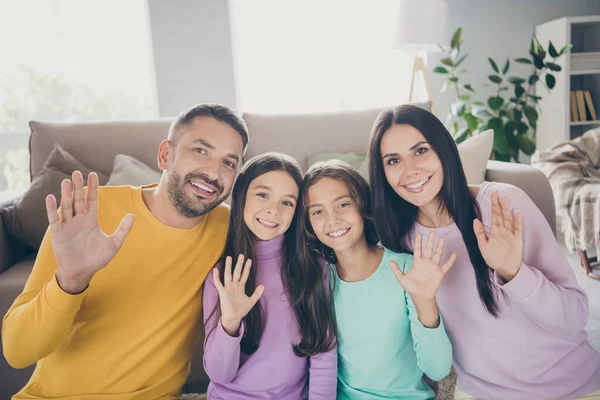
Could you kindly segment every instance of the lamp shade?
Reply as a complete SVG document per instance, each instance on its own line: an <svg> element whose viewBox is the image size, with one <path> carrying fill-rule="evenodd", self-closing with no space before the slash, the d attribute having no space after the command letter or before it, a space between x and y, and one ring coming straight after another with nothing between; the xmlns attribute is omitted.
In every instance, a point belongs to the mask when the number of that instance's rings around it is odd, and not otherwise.
<svg viewBox="0 0 600 400"><path fill-rule="evenodd" d="M446 0L401 0L399 6L398 19L394 49L408 51L419 51L430 52L441 51L440 46L444 49L448 49L449 39L447 31L447 7L448 5Z"/></svg>

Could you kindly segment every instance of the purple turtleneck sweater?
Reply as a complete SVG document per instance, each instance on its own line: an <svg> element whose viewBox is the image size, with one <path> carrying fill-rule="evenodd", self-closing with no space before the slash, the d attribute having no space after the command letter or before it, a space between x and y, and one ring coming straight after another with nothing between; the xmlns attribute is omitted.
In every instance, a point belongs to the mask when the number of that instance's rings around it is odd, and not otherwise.
<svg viewBox="0 0 600 400"><path fill-rule="evenodd" d="M243 335L243 324L237 337L229 336L224 330L219 320L214 328L214 318L209 318L218 303L218 295L211 272L206 279L203 296L204 318L206 334L204 345L204 368L211 381L208 390L208 400L239 400L258 399L299 400L303 399L318 400L330 400L336 398L337 370L337 348L328 352L307 358L295 356L292 345L300 342L301 337L299 327L292 308L284 289L281 276L283 235L269 241L256 241L255 246L255 258L253 265L257 274L256 284L265 286L264 294L259 301L262 307L265 324L259 348L251 356L241 353L240 343Z"/></svg>

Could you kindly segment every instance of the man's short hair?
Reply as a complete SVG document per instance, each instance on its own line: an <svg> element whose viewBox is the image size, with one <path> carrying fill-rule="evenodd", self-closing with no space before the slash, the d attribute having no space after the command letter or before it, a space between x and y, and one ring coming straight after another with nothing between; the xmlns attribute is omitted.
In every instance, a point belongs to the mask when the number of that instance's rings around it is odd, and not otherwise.
<svg viewBox="0 0 600 400"><path fill-rule="evenodd" d="M243 119L236 114L233 110L225 106L213 104L200 104L189 108L181 112L171 124L169 132L169 138L174 145L177 145L183 131L191 126L197 117L211 117L221 122L225 123L237 131L241 136L243 143L243 156L246 152L249 136L248 129Z"/></svg>

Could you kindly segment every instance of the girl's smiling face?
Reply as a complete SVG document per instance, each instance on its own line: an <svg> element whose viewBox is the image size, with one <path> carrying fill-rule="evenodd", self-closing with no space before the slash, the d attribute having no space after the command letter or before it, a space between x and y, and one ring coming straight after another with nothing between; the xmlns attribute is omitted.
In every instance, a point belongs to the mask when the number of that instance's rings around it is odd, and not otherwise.
<svg viewBox="0 0 600 400"><path fill-rule="evenodd" d="M346 184L341 179L323 178L308 189L308 214L310 223L319 241L336 252L340 252L353 247L364 235L364 220L360 213L359 206L353 198Z"/></svg>
<svg viewBox="0 0 600 400"><path fill-rule="evenodd" d="M288 229L293 219L299 195L299 189L293 178L286 172L278 170L268 172L254 179L249 186L244 207L244 221L253 234L260 240L270 240L285 233Z"/></svg>

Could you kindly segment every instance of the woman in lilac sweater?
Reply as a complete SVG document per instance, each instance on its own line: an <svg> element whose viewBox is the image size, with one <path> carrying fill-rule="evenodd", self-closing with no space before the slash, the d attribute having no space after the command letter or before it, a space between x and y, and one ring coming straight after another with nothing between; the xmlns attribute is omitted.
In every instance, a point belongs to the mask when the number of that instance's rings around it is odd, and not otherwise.
<svg viewBox="0 0 600 400"><path fill-rule="evenodd" d="M450 134L434 115L418 107L405 105L381 113L374 126L369 143L369 167L375 221L383 245L397 252L410 252L414 247L416 234L427 236L433 233L445 238L443 259L453 252L459 254L455 266L446 275L437 294L438 306L453 346L453 362L458 375L457 398L529 400L591 398L600 387L600 354L590 346L584 329L588 316L588 301L542 213L523 191L512 185L488 182L478 186L468 186L456 146Z"/></svg>
<svg viewBox="0 0 600 400"><path fill-rule="evenodd" d="M296 161L282 154L268 153L253 158L244 166L233 188L229 232L223 260L206 279L203 296L204 318L206 335L204 345L204 368L211 381L208 390L208 400L278 399L283 400L331 400L336 398L337 370L337 356L332 308L329 298L328 285L324 278L328 275L319 264L310 257L297 221L299 217L299 189L302 183L302 173ZM232 257L236 257L237 262L232 271Z"/></svg>

